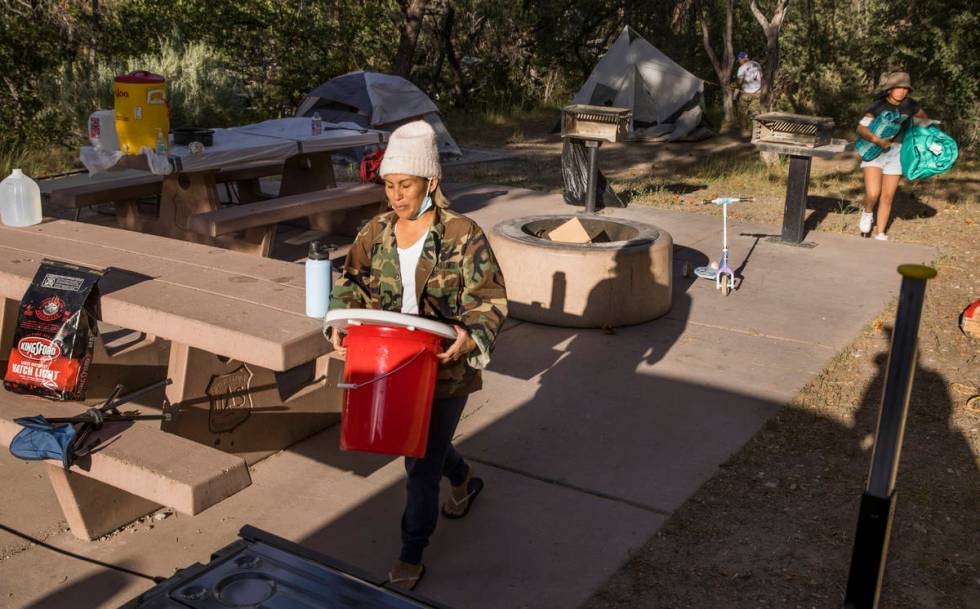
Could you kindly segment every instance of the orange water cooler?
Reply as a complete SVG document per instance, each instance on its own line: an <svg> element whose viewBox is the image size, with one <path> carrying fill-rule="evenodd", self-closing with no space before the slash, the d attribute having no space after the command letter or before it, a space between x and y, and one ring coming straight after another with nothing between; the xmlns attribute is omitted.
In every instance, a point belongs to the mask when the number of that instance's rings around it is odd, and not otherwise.
<svg viewBox="0 0 980 609"><path fill-rule="evenodd" d="M143 146L156 150L159 141L167 148L169 143L169 107L167 95L166 82L163 76L144 71L135 71L128 74L120 75L114 79L115 121L120 150L128 154L138 154Z"/></svg>

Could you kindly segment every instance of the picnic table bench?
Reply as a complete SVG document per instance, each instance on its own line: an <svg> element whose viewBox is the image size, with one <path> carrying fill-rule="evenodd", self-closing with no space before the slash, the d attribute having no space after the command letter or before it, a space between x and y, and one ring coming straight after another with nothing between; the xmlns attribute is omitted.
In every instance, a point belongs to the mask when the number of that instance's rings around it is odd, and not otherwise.
<svg viewBox="0 0 980 609"><path fill-rule="evenodd" d="M383 189L375 184L351 184L234 206L230 206L214 211L199 213L190 217L189 226L191 230L214 238L231 233L269 226L273 227L278 223L301 218L308 218L311 228L328 232L337 229L335 213L369 206L372 212L382 211Z"/></svg>
<svg viewBox="0 0 980 609"><path fill-rule="evenodd" d="M100 447L65 470L60 462L51 460L44 463L59 504L73 534L85 540L95 539L164 505L184 514L195 515L250 485L251 481L246 462L242 458L160 430L157 423L149 421L137 421L130 424L108 423L91 437L101 441ZM9 446L14 436L22 429L13 419L44 413L48 418L76 416L86 409L80 404L52 402L41 398L2 392L0 396L0 445Z"/></svg>
<svg viewBox="0 0 980 609"><path fill-rule="evenodd" d="M139 467L128 464L127 457L106 449L93 456L91 470L84 474L103 486L78 481L75 469L52 481L73 508L87 516L75 520L76 534L83 536L131 521L133 513L153 504L170 504L158 491L161 485L189 489L218 501L226 490L241 485L239 477L228 483L229 463L199 449L220 450L249 465L337 422L342 393L335 385L342 367L328 358L329 344L322 335L321 321L304 316L304 270L300 265L119 229L50 218L36 226L22 228L0 227L0 330L0 358L7 359L19 302L44 257L109 270L100 283L101 321L141 333L151 354L162 344L166 345L166 369L159 373L174 379L166 389L164 407L173 416L157 428L143 422L126 429L113 441L120 451L153 445ZM7 422L23 413L57 415L71 406L6 394L0 402L0 418ZM101 367L124 372L131 361L152 365L154 357L140 359L141 348L132 346L120 350L97 350L90 377L99 379ZM217 487L195 487L195 479L165 468L168 453L175 457L183 452L202 456L201 472L215 474ZM91 515L85 497L92 488L104 493L106 484L114 490L112 501L121 505L116 519L103 514L98 524L83 524ZM153 490L124 480L127 476L146 477L149 471L162 480ZM209 504L212 500L172 506L188 513Z"/></svg>

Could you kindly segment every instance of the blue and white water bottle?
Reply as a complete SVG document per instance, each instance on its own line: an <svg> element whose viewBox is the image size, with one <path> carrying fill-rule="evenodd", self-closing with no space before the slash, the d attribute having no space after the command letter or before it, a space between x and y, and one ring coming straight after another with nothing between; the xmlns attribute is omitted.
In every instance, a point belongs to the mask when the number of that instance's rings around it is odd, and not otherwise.
<svg viewBox="0 0 980 609"><path fill-rule="evenodd" d="M332 266L329 256L329 250L320 248L320 241L313 241L310 245L308 257L305 263L305 288L306 316L322 319L327 313L332 285Z"/></svg>

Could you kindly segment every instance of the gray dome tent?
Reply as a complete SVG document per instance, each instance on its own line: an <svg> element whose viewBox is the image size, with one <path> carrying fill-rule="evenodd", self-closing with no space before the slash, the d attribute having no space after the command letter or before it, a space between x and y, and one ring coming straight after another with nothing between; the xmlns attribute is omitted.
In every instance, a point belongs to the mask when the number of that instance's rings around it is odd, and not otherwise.
<svg viewBox="0 0 980 609"><path fill-rule="evenodd" d="M444 125L435 105L428 96L412 83L401 77L374 72L355 71L332 79L322 84L309 93L297 110L297 116L311 116L318 112L324 121L337 123L352 122L362 126L390 131L407 122L421 119L429 123L436 133L440 156L444 159L458 158L462 156L462 152Z"/></svg>
<svg viewBox="0 0 980 609"><path fill-rule="evenodd" d="M704 125L703 104L703 81L679 65L627 26L598 63L571 103L621 107L633 110L633 120L630 130L630 137L640 139L703 139L713 134Z"/></svg>

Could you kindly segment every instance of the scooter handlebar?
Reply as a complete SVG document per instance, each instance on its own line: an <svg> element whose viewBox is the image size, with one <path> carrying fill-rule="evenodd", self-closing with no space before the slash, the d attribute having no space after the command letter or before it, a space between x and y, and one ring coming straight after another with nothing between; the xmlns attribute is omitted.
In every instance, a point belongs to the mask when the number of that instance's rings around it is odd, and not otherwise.
<svg viewBox="0 0 980 609"><path fill-rule="evenodd" d="M711 200L704 200L703 203L706 204L710 203L717 205L729 205L735 203L744 202L748 202L754 199L753 197L746 197L724 197L718 198Z"/></svg>

